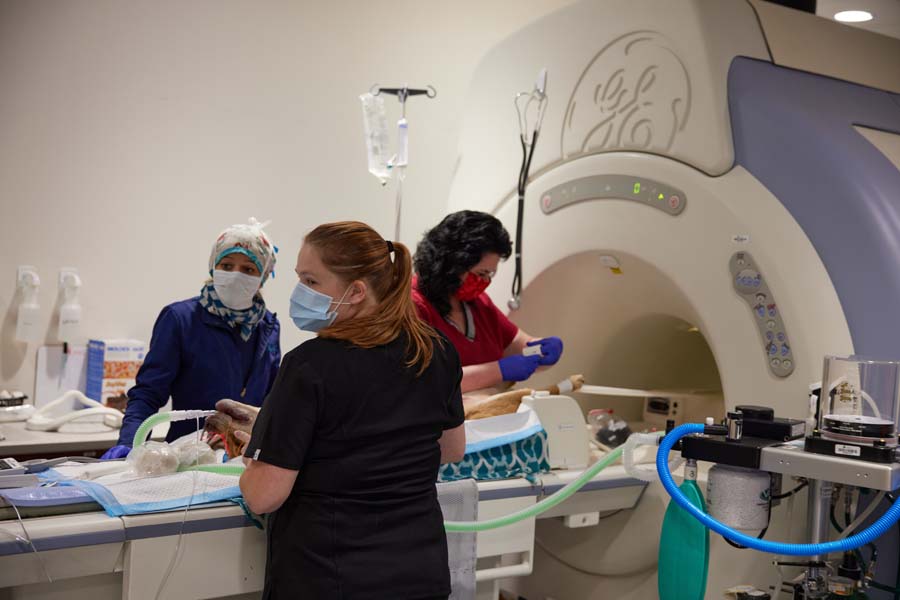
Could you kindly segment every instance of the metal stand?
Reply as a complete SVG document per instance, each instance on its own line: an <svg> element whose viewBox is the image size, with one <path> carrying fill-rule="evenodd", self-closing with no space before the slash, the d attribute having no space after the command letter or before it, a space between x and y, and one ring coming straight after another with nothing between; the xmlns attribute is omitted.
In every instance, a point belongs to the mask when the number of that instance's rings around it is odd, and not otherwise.
<svg viewBox="0 0 900 600"><path fill-rule="evenodd" d="M394 240L400 240L402 204L403 184L405 176L407 153L405 134L406 128L406 102L409 97L420 95L424 95L429 98L437 97L435 87L429 85L425 88L412 88L406 87L384 88L376 84L370 88L370 92L374 97L384 93L396 96L401 105L401 139L397 141L401 147L398 153L400 157L398 163L394 165L398 173L398 185L395 209L395 227Z"/></svg>
<svg viewBox="0 0 900 600"><path fill-rule="evenodd" d="M829 510L833 489L833 484L827 481L817 480L810 480L808 496L808 523L810 543L818 543L827 541L829 529ZM809 600L817 598L824 598L828 597L827 578L827 567L808 567L804 584L806 597ZM818 562L827 560L827 555L818 555L810 558L811 561Z"/></svg>

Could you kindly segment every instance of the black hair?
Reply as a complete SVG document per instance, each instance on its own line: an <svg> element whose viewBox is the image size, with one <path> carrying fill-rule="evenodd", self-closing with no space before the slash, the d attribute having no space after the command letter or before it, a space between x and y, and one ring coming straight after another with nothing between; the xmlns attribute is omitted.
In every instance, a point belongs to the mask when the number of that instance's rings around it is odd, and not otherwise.
<svg viewBox="0 0 900 600"><path fill-rule="evenodd" d="M460 276L480 262L485 253L495 253L505 260L512 254L512 245L509 235L499 220L491 215L483 212L464 210L447 215L437 226L426 232L417 247L414 259L415 270L418 276L418 289L443 317L450 313L450 298L461 285Z"/></svg>

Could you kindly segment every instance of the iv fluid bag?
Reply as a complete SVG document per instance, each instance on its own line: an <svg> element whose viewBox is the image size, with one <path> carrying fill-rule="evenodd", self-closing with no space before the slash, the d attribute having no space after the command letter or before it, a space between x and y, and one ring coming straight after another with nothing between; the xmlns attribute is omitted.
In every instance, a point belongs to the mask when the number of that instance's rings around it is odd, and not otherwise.
<svg viewBox="0 0 900 600"><path fill-rule="evenodd" d="M370 93L365 93L359 97L362 104L364 125L368 162L368 170L380 180L383 186L391 178L389 163L390 158L388 144L387 124L383 97L375 96Z"/></svg>

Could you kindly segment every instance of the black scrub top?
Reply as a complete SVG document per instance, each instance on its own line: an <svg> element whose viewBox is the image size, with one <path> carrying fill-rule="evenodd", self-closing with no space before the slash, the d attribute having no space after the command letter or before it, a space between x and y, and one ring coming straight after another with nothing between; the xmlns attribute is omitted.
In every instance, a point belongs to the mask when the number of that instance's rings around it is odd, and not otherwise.
<svg viewBox="0 0 900 600"><path fill-rule="evenodd" d="M418 366L406 367L406 334L386 345L364 350L343 341L319 338L305 342L285 356L275 382L260 411L245 456L300 473L286 502L269 517L265 599L293 598L327 600L446 598L450 592L446 538L435 485L440 462L439 438L444 430L459 426L465 421L460 386L462 375L458 354L446 339L436 342L433 359L427 369L417 377Z"/></svg>

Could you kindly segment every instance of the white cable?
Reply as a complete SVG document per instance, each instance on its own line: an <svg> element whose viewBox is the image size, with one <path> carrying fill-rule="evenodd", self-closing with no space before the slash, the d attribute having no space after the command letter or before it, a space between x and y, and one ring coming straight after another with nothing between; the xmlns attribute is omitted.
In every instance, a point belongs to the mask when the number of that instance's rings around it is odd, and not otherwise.
<svg viewBox="0 0 900 600"><path fill-rule="evenodd" d="M28 545L28 541L26 538L19 535L11 532L4 529L0 529L0 533L2 533L12 538L17 542L24 545Z"/></svg>
<svg viewBox="0 0 900 600"><path fill-rule="evenodd" d="M860 390L862 398L867 402L875 417L881 419L881 414L879 409L873 398L864 390ZM829 394L836 389L836 387L842 383L847 382L847 377L844 374L835 380L829 387Z"/></svg>
<svg viewBox="0 0 900 600"><path fill-rule="evenodd" d="M35 556L37 557L42 570L48 581L48 582L53 583L54 581L50 575L43 558L36 548L25 526L24 522L16 505L8 497L7 500L15 512L20 526L25 534L25 538L30 546ZM22 540L17 536L15 536L17 540Z"/></svg>
<svg viewBox="0 0 900 600"><path fill-rule="evenodd" d="M218 412L215 410L178 410L176 411L170 411L170 421L180 421L184 420L197 419L199 424L199 419L214 415Z"/></svg>
<svg viewBox="0 0 900 600"><path fill-rule="evenodd" d="M844 530L838 537L837 539L843 539L850 535L860 524L864 522L867 517L878 507L885 496L886 492L880 491L870 503Z"/></svg>
<svg viewBox="0 0 900 600"><path fill-rule="evenodd" d="M156 600L160 600L161 596L165 589L182 552L184 547L182 544L187 515L196 491L197 479L199 475L199 471L195 469L192 472L192 485L191 494L185 507L180 525L176 546L156 594ZM183 411L187 413L195 413L192 415L196 420L197 431L196 432L196 443L200 444L200 418L216 411ZM199 452L195 452L195 468L199 463Z"/></svg>
<svg viewBox="0 0 900 600"><path fill-rule="evenodd" d="M771 600L778 600L782 592L784 577L782 570L778 562L780 557L776 556L773 560L773 564L776 571L776 576L777 578L774 586L771 586L773 591L772 592Z"/></svg>
<svg viewBox="0 0 900 600"><path fill-rule="evenodd" d="M851 515L856 515L859 507L858 503L860 498L860 488L854 487L849 490L850 492L849 496L846 496L845 503L849 501L849 510Z"/></svg>
<svg viewBox="0 0 900 600"><path fill-rule="evenodd" d="M876 418L882 419L881 414L878 407L871 396L864 390L862 390L861 394L864 400L868 403L874 414Z"/></svg>
<svg viewBox="0 0 900 600"><path fill-rule="evenodd" d="M399 240L401 231L402 198L403 194L403 184L405 177L404 169L401 168L398 172L398 183L395 208L395 229L394 240Z"/></svg>

